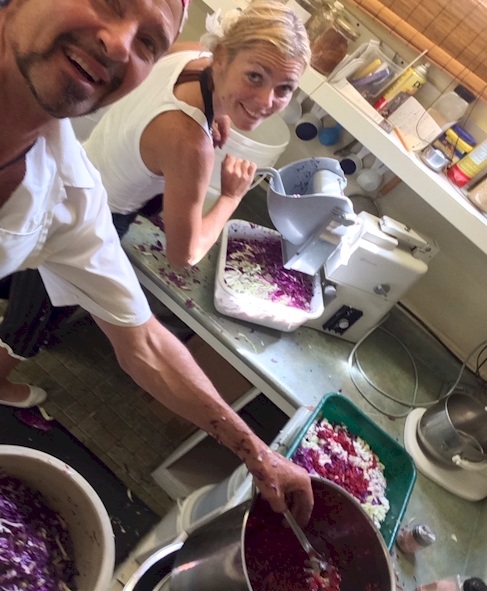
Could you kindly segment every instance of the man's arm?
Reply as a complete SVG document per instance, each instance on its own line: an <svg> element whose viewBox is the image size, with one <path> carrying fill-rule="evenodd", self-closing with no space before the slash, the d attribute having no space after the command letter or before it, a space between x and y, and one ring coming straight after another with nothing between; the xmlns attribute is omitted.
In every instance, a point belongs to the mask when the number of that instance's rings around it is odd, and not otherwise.
<svg viewBox="0 0 487 591"><path fill-rule="evenodd" d="M313 504L313 498L310 479L307 472L268 448L266 444L255 435L244 421L225 403L184 345L168 331L153 317L148 322L136 327L123 327L114 325L95 317L97 323L111 341L121 367L142 387L161 403L207 432L233 451L245 462L259 489L275 511L284 512L289 501L292 512L299 523L306 524L309 519Z"/></svg>

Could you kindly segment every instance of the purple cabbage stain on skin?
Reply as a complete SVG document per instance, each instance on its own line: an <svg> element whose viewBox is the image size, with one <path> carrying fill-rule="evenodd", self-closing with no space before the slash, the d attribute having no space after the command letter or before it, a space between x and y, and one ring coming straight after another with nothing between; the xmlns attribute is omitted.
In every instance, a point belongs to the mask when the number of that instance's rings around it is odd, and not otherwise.
<svg viewBox="0 0 487 591"><path fill-rule="evenodd" d="M256 479L260 481L264 481L265 479L264 475L263 474L260 470L249 470L249 471Z"/></svg>
<svg viewBox="0 0 487 591"><path fill-rule="evenodd" d="M209 421L210 425L215 428L217 428L219 421L218 419L213 419Z"/></svg>

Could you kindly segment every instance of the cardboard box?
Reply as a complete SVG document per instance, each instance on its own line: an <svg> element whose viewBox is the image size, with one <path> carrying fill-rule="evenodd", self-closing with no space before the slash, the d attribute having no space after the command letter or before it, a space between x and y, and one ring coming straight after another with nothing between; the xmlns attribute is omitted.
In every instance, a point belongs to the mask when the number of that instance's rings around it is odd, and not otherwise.
<svg viewBox="0 0 487 591"><path fill-rule="evenodd" d="M198 335L194 335L185 344L200 367L211 381L224 400L230 405L252 388L252 384L245 378L230 364ZM164 406L153 398L148 405L152 411L159 417L166 427L164 434L171 440L177 439L182 440L195 431L197 427Z"/></svg>

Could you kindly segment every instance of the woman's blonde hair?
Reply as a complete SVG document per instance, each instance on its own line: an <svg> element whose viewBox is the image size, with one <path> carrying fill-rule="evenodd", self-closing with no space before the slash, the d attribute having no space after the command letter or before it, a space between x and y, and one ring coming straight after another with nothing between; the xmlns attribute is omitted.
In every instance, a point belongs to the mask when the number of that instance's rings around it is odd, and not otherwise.
<svg viewBox="0 0 487 591"><path fill-rule="evenodd" d="M282 54L293 59L302 61L305 67L309 65L311 53L307 32L302 22L298 17L286 4L273 0L254 0L244 10L232 10L226 13L221 20L218 12L207 18L207 33L201 38L201 42L213 52L218 47L226 48L230 62L242 50L264 41L274 46Z"/></svg>

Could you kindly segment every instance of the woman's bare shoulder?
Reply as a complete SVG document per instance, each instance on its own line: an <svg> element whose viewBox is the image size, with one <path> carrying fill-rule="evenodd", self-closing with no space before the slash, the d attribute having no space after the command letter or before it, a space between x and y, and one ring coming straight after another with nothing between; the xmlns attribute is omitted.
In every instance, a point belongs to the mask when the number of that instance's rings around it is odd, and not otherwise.
<svg viewBox="0 0 487 591"><path fill-rule="evenodd" d="M150 170L157 174L164 174L164 163L178 158L184 160L189 158L199 162L212 162L214 157L214 151L211 139L198 122L181 111L176 110L162 113L151 121L142 134L140 147L143 160Z"/></svg>

